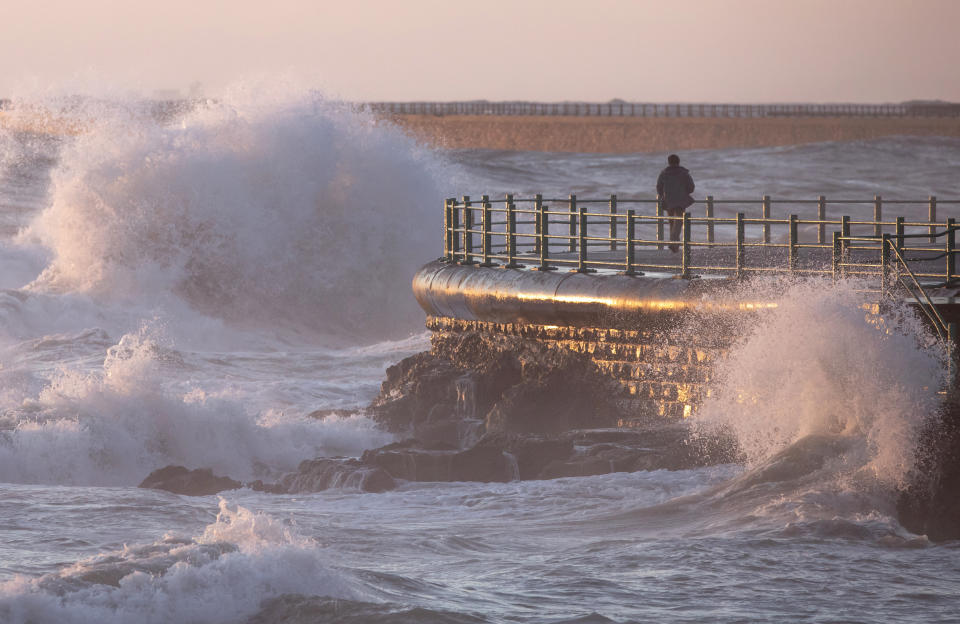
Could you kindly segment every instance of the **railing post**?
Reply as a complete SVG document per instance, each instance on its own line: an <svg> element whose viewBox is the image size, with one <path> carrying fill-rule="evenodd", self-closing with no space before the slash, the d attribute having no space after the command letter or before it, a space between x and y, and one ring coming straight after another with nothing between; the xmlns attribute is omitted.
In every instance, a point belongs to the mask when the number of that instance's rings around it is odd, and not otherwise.
<svg viewBox="0 0 960 624"><path fill-rule="evenodd" d="M463 241L464 247L464 254L461 264L466 265L470 265L474 264L472 255L473 251L473 216L472 203L468 195L464 197Z"/></svg>
<svg viewBox="0 0 960 624"><path fill-rule="evenodd" d="M846 215L841 217L841 252L844 257L847 255L850 245L850 241L846 240L850 235L850 216Z"/></svg>
<svg viewBox="0 0 960 624"><path fill-rule="evenodd" d="M955 227L955 218L948 218L946 224L947 229L946 238L946 259L947 263L946 270L946 280L949 281L956 272L955 249L955 232L953 228Z"/></svg>
<svg viewBox="0 0 960 624"><path fill-rule="evenodd" d="M764 219L763 228L763 244L770 244L770 232L771 230L769 222L766 221L770 219L771 202L770 196L764 195L762 199L762 219Z"/></svg>
<svg viewBox="0 0 960 624"><path fill-rule="evenodd" d="M818 244L823 245L826 241L826 224L822 222L826 221L826 200L824 195L818 196L817 213L817 218L820 223L818 225Z"/></svg>
<svg viewBox="0 0 960 624"><path fill-rule="evenodd" d="M611 251L617 251L617 196L613 193L610 197L609 209L610 215L609 233L610 243L609 247Z"/></svg>
<svg viewBox="0 0 960 624"><path fill-rule="evenodd" d="M874 219L875 223L874 228L874 236L880 237L883 233L882 218L882 199L880 195L875 195L874 202Z"/></svg>
<svg viewBox="0 0 960 624"><path fill-rule="evenodd" d="M578 255L578 264L577 273L584 273L593 272L596 270L587 267L588 256L587 227L587 221L586 208L579 208Z"/></svg>
<svg viewBox="0 0 960 624"><path fill-rule="evenodd" d="M715 239L714 223L712 219L714 218L714 197L711 195L707 195L706 198L705 215L708 220L707 227L707 242L713 243Z"/></svg>
<svg viewBox="0 0 960 624"><path fill-rule="evenodd" d="M481 197L482 207L481 220L482 242L482 261L480 266L489 267L495 265L490 260L492 236L491 234L492 212L488 194Z"/></svg>
<svg viewBox="0 0 960 624"><path fill-rule="evenodd" d="M744 213L737 213L736 222L736 278L742 278L744 271L744 241L745 237L744 226Z"/></svg>
<svg viewBox="0 0 960 624"><path fill-rule="evenodd" d="M656 206L656 238L658 242L664 242L664 227L663 218L664 214L663 197L658 195ZM660 250L664 249L664 245L660 244L657 248Z"/></svg>
<svg viewBox="0 0 960 624"><path fill-rule="evenodd" d="M792 274L797 269L797 260L798 250L797 246L798 242L798 216L792 213L789 217L789 247L788 260L789 270Z"/></svg>
<svg viewBox="0 0 960 624"><path fill-rule="evenodd" d="M833 253L832 257L833 277L835 283L840 277L841 264L843 252L842 250L841 233L837 231L833 231Z"/></svg>
<svg viewBox="0 0 960 624"><path fill-rule="evenodd" d="M576 195L572 193L569 197L568 211L569 223L569 243L568 247L570 252L576 251L577 217L577 208Z"/></svg>
<svg viewBox="0 0 960 624"><path fill-rule="evenodd" d="M443 225L444 229L443 246L443 256L446 261L451 262L452 260L452 252L451 219L452 207L451 205L454 200L448 198L444 200L444 212Z"/></svg>
<svg viewBox="0 0 960 624"><path fill-rule="evenodd" d="M690 226L690 214L684 210L682 222L681 269L681 278L685 279L689 279L690 250L691 246L689 244L691 239Z"/></svg>
<svg viewBox="0 0 960 624"><path fill-rule="evenodd" d="M558 268L549 265L549 247L550 243L549 234L549 207L540 203L538 210L537 219L540 224L539 248L540 252L540 265L535 269L541 271L549 271Z"/></svg>
<svg viewBox="0 0 960 624"><path fill-rule="evenodd" d="M935 225L937 217L937 200L936 196L930 196L929 199L928 210L929 234L930 238L929 239L930 244L936 244L936 227Z"/></svg>
<svg viewBox="0 0 960 624"><path fill-rule="evenodd" d="M539 254L542 237L541 232L542 225L541 221L542 211L542 194L535 194L534 205L535 210L534 223L535 228L534 251L535 254Z"/></svg>
<svg viewBox="0 0 960 624"><path fill-rule="evenodd" d="M450 258L451 262L456 262L460 247L459 242L459 209L454 198L451 203L451 218L450 222L451 244L450 248L451 250Z"/></svg>
<svg viewBox="0 0 960 624"><path fill-rule="evenodd" d="M890 234L881 234L881 282L880 286L881 292L881 299L885 297L888 286L890 271L890 247L892 243Z"/></svg>
<svg viewBox="0 0 960 624"><path fill-rule="evenodd" d="M522 266L515 261L516 251L516 216L515 207L512 194L506 194L506 223L507 263L503 268L519 268Z"/></svg>
<svg viewBox="0 0 960 624"><path fill-rule="evenodd" d="M895 232L896 240L896 247L899 252L904 248L904 224L905 218L901 216L896 218L896 228Z"/></svg>
<svg viewBox="0 0 960 624"><path fill-rule="evenodd" d="M635 221L634 223L635 214L634 210L627 210L626 235L626 239L625 243L626 247L625 275L642 275L642 273L634 271L633 266L635 262L635 252L634 248L635 232Z"/></svg>

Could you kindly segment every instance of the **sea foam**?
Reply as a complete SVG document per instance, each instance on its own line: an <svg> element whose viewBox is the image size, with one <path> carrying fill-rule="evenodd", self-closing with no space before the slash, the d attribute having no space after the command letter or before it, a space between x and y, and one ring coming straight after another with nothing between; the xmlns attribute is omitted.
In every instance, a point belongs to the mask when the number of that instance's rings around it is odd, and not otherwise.
<svg viewBox="0 0 960 624"><path fill-rule="evenodd" d="M34 291L90 294L102 301L152 307L176 296L199 312L241 324L264 324L366 342L415 330L420 314L408 290L414 269L440 249L439 231L422 224L436 222L443 199L438 186L438 161L391 125L306 92L265 96L233 93L164 122L144 117L138 107L89 104L72 113L82 120L82 132L65 140L51 178L49 204L20 236L21 244L36 244L50 251L50 263L31 285Z"/></svg>

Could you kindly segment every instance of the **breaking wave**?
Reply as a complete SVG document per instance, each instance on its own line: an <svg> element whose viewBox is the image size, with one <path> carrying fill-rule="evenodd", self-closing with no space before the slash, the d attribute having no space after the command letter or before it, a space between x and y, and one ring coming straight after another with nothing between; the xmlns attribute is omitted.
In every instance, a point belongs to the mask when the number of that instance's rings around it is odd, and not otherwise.
<svg viewBox="0 0 960 624"><path fill-rule="evenodd" d="M357 598L359 584L327 563L317 544L275 518L240 507L231 508L222 498L216 521L205 528L201 536L186 539L170 535L154 544L124 547L121 551L103 553L76 563L58 572L32 579L22 577L0 584L0 619L10 624L37 622L106 623L141 622L145 623L184 622L222 623L242 621L259 611L261 601L289 594L338 598Z"/></svg>
<svg viewBox="0 0 960 624"><path fill-rule="evenodd" d="M73 112L83 129L64 140L49 186L49 204L20 235L21 244L36 243L49 251L49 264L30 287L37 292L90 294L102 301L157 307L175 295L203 314L245 325L285 326L298 331L370 341L416 329L420 313L409 294L409 277L439 244L433 227L442 195L436 182L442 165L394 127L307 92L264 95L247 91L237 91L164 121L144 116L139 107L90 103Z"/></svg>
<svg viewBox="0 0 960 624"><path fill-rule="evenodd" d="M928 331L907 307L878 311L865 304L856 282L842 283L831 289L820 283L752 284L751 293L763 292L778 305L775 309L739 328L743 336L716 369L712 395L701 408L696 424L703 429L730 433L749 466L759 466L807 437L839 441L825 446L840 449L846 471L868 477L885 486L900 487L914 464L918 434L925 420L935 411L943 375L944 355Z"/></svg>

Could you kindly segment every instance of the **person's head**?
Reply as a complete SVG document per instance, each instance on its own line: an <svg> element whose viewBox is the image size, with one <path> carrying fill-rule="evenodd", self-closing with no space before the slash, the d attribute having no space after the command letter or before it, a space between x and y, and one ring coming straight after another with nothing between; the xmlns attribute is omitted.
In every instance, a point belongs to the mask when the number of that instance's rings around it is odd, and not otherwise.
<svg viewBox="0 0 960 624"><path fill-rule="evenodd" d="M669 155L667 160L669 165L674 166L678 166L680 162L679 156L675 154L670 154L672 155Z"/></svg>

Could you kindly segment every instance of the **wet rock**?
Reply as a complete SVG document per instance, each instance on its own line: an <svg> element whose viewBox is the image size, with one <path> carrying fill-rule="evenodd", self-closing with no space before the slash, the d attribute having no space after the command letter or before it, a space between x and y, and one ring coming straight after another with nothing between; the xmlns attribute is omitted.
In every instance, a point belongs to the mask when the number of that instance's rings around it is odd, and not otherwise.
<svg viewBox="0 0 960 624"><path fill-rule="evenodd" d="M138 486L142 488L159 489L182 495L195 496L202 496L215 494L222 491L241 488L242 484L227 477L216 477L210 468L190 470L182 466L171 465L151 472Z"/></svg>
<svg viewBox="0 0 960 624"><path fill-rule="evenodd" d="M345 409L320 409L309 413L307 417L319 420L323 420L330 417L345 418L350 416L355 412Z"/></svg>
<svg viewBox="0 0 960 624"><path fill-rule="evenodd" d="M428 481L439 482L458 481L505 482L516 478L516 470L514 460L499 448L475 446L464 451L434 448L419 448L408 445L391 445L378 449L366 451L361 458L362 463L381 468L395 478L410 481Z"/></svg>
<svg viewBox="0 0 960 624"><path fill-rule="evenodd" d="M924 535L934 541L940 541L960 539L960 498L956 495L960 490L960 393L955 389L946 400L940 413L930 423L922 433L919 447L917 464L909 485L898 497L897 508L900 523L911 532Z"/></svg>
<svg viewBox="0 0 960 624"><path fill-rule="evenodd" d="M587 354L549 347L534 340L469 332L454 334L434 333L432 351L414 355L389 368L379 396L368 409L371 416L389 430L425 440L436 440L467 447L484 435L491 432L539 434L558 433L574 428L612 426L621 415L613 398L612 380L601 374Z"/></svg>
<svg viewBox="0 0 960 624"><path fill-rule="evenodd" d="M376 493L395 489L396 483L392 476L382 469L375 466L371 466L360 460L337 458L319 458L301 462L296 472L284 476L276 487L286 493L318 492L332 488L347 488Z"/></svg>
<svg viewBox="0 0 960 624"><path fill-rule="evenodd" d="M521 435L499 432L485 435L478 443L477 447L489 447L496 448L512 456L515 460L517 468L517 478L525 480L542 478L542 473L548 464L566 459L574 454L574 443L569 437L561 438L539 435Z"/></svg>

